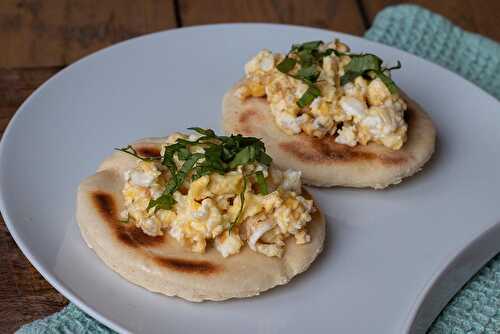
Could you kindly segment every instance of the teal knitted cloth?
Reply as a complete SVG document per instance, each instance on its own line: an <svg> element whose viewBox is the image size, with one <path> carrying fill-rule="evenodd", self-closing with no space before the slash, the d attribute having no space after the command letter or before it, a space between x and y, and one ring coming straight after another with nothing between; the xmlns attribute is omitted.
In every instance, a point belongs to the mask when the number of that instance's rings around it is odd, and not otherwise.
<svg viewBox="0 0 500 334"><path fill-rule="evenodd" d="M386 8L378 14L372 27L366 32L365 37L372 40L399 48L439 64L473 82L500 100L500 44L474 33L467 32L454 25L448 20L423 8L412 5L400 5Z"/></svg>
<svg viewBox="0 0 500 334"><path fill-rule="evenodd" d="M408 5L402 5L387 8L378 14L372 27L366 34L367 38L405 50L442 65L470 80L496 97L500 99L500 45L484 37L461 30L444 18L420 7ZM431 327L429 334L489 334L500 333L500 254L476 274L451 301ZM34 334L93 333L106 334L114 332L99 323L71 303L61 311L46 318L21 327L17 334Z"/></svg>

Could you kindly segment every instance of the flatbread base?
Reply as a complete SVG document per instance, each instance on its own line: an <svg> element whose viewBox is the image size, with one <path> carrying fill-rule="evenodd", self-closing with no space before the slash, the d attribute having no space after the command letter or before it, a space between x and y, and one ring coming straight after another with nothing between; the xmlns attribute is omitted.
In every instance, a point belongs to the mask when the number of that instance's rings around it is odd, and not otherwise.
<svg viewBox="0 0 500 334"><path fill-rule="evenodd" d="M223 129L228 134L239 134L261 138L266 145L267 150L276 165L283 169L289 168L302 171L304 184L327 187L335 186L385 188L390 185L399 183L404 178L412 175L421 169L425 163L429 160L435 149L436 131L430 118L419 105L405 96L408 106L405 116L408 126L408 140L400 150L392 150L380 144L371 143L365 146L359 145L352 147L335 143L334 138L330 136L320 139L311 137L304 134L294 135L288 135L278 128L265 98L252 98L242 101L234 95L238 85L225 94L223 102Z"/></svg>
<svg viewBox="0 0 500 334"><path fill-rule="evenodd" d="M121 152L115 152L111 157L104 161L96 174L89 177L81 183L78 190L76 217L83 237L89 247L93 249L106 265L131 282L152 291L171 296L177 296L196 303L205 300L218 301L233 298L251 297L279 285L285 284L293 277L306 270L322 250L325 236L325 219L317 209L312 220L308 225L308 230L311 236L311 242L303 245L296 245L294 238L289 238L283 258L271 258L255 252L245 245L239 254L224 258L209 244L206 254L198 254L184 248L174 239L167 235L156 237L150 237L130 223L126 224L118 221L118 214L123 208L123 198L121 192L124 184L123 172L135 166L136 159ZM142 155L159 155L160 144L166 141L161 138L137 141L134 146Z"/></svg>

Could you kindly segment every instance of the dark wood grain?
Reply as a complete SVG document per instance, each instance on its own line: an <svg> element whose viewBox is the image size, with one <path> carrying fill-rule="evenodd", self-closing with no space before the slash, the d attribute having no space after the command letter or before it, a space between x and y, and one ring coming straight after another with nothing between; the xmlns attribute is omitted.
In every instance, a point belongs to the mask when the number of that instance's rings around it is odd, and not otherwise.
<svg viewBox="0 0 500 334"><path fill-rule="evenodd" d="M311 26L330 29L353 34L361 35L365 29L356 2L351 0L317 0L313 1L293 0L241 0L237 1L227 0L212 1L208 0L179 0L180 20L183 26L228 22L269 22Z"/></svg>
<svg viewBox="0 0 500 334"><path fill-rule="evenodd" d="M92 52L125 39L151 32L176 27L173 1L163 0L132 1L110 0L103 1L73 0L35 0L13 1L7 0L0 3L0 114L0 135L4 132L5 128L19 106L34 90L64 66ZM0 268L0 333L12 333L23 324L51 314L61 309L68 301L45 281L22 254L7 230L2 219L0 219L0 249L2 253Z"/></svg>
<svg viewBox="0 0 500 334"><path fill-rule="evenodd" d="M176 27L173 1L161 0L145 0L135 1L109 0L103 1L93 0L2 0L0 7L0 39L1 43L0 62L0 67L24 67L57 66L69 64L85 55L109 45L132 37L155 31Z"/></svg>
<svg viewBox="0 0 500 334"><path fill-rule="evenodd" d="M0 135L2 134L5 128L17 109L30 94L44 82L61 69L61 67L46 67L48 68L30 69L0 69Z"/></svg>
<svg viewBox="0 0 500 334"><path fill-rule="evenodd" d="M2 259L0 262L0 279L2 283L0 286L0 333L12 333L23 324L48 315L59 310L67 304L67 300L53 288L43 278L32 266L20 251L11 237L5 226L2 218L0 218L0 251L2 255Z"/></svg>
<svg viewBox="0 0 500 334"><path fill-rule="evenodd" d="M438 1L432 0L411 0L406 3L411 3L420 5L444 16L464 29L487 36L497 41L500 41L500 29L498 28L500 11L500 1L496 0L482 0L478 1L472 0L442 0ZM369 21L371 23L378 12L387 6L397 4L401 2L396 0L362 0L363 8Z"/></svg>
<svg viewBox="0 0 500 334"><path fill-rule="evenodd" d="M182 26L227 22L272 22L312 26L361 35L372 22L376 14L387 5L400 3L394 0L318 0L314 1L282 0L129 0L1 0L0 5L0 136L19 106L37 87L62 68L89 53L127 38L159 30ZM11 333L23 324L51 314L66 305L67 300L50 286L31 265L18 249L0 217L0 250L2 254L0 265L0 333ZM445 16L463 28L500 40L497 16L500 11L500 0L462 0L458 1L446 0L439 1L419 0L413 2L424 6Z"/></svg>
<svg viewBox="0 0 500 334"><path fill-rule="evenodd" d="M12 333L23 324L48 315L59 310L67 304L67 300L46 282L23 255L10 235L4 223L3 218L0 217L0 253L3 257L0 261L0 310L0 333ZM0 133L2 134L7 124L21 103L41 84L58 71L61 67L51 67L39 69L0 69Z"/></svg>

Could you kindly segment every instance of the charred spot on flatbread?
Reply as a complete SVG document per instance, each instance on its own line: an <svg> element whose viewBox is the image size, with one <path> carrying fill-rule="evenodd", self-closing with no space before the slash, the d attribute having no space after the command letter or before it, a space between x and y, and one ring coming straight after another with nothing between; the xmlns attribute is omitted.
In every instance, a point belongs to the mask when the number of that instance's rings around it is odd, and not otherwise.
<svg viewBox="0 0 500 334"><path fill-rule="evenodd" d="M105 221L114 223L117 219L116 218L116 209L117 207L115 202L113 196L107 193L99 191L97 191L91 194L94 206L99 214Z"/></svg>
<svg viewBox="0 0 500 334"><path fill-rule="evenodd" d="M329 162L336 163L366 161L377 161L384 164L395 165L406 163L407 159L402 153L388 149L382 151L386 151L379 154L367 151L365 147L360 145L352 147L336 143L334 137L328 136L321 138L316 138L308 136L304 134L290 136L291 139L278 144L286 152L305 162L316 162L325 163ZM238 119L239 130L246 135L253 135L252 129L257 124L271 121L275 121L270 118L264 119L263 114L250 107L245 107L240 113ZM410 121L414 121L414 117L411 116L412 112L409 108L406 118ZM256 103L265 103L264 98L252 98Z"/></svg>
<svg viewBox="0 0 500 334"><path fill-rule="evenodd" d="M134 148L141 157L152 158L160 157L161 155L161 148L158 146L143 146L139 147Z"/></svg>
<svg viewBox="0 0 500 334"><path fill-rule="evenodd" d="M134 225L130 227L126 226L120 226L116 227L116 235L120 241L130 247L153 246L164 244L166 242L166 238L163 236L150 236L146 234L140 229Z"/></svg>
<svg viewBox="0 0 500 334"><path fill-rule="evenodd" d="M335 163L350 163L364 161L377 161L386 164L402 164L408 161L406 157L398 152L389 152L377 154L373 152L368 152L361 146L351 147L336 143L332 137L325 137L320 139L308 137L305 135L299 135L297 140L290 140L279 143L280 148L289 154L293 155L298 159L306 162Z"/></svg>
<svg viewBox="0 0 500 334"><path fill-rule="evenodd" d="M120 222L116 215L117 215L117 206L116 201L112 195L101 191L96 191L91 194L94 205L97 211L104 221L106 221L113 230L117 238L124 244L130 247L153 246L165 243L165 236L157 236L155 237L147 235L134 225L130 223L126 223Z"/></svg>
<svg viewBox="0 0 500 334"><path fill-rule="evenodd" d="M261 116L256 112L257 111L250 109L248 109L241 113L239 121L240 123L240 129L242 134L249 136L253 134L252 126L251 123L254 122L254 118Z"/></svg>
<svg viewBox="0 0 500 334"><path fill-rule="evenodd" d="M220 266L213 264L209 261L174 258L157 256L153 258L157 264L168 269L184 273L196 274L205 275L209 275L214 274L220 271Z"/></svg>

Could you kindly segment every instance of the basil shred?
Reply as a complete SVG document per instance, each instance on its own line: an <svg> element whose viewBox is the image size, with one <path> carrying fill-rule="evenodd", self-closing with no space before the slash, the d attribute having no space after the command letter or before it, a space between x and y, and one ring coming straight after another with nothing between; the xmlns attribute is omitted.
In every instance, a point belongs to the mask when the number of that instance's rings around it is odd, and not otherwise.
<svg viewBox="0 0 500 334"><path fill-rule="evenodd" d="M145 161L161 160L162 165L166 166L170 172L171 176L161 196L149 202L148 209L159 209L170 210L176 202L173 195L184 183L189 176L193 181L203 176L215 173L222 175L239 167L257 162L266 166L270 166L272 159L266 152L264 143L260 139L252 137L245 137L241 135L217 136L213 130L194 127L189 129L194 131L201 135L197 140L191 141L180 138L173 144L164 147L164 156L151 158L140 156L132 146L116 149ZM241 203L240 209L236 218L229 226L230 232L234 225L238 223L243 210L248 179L252 175L243 175L243 189L239 195ZM257 171L254 175L260 194L268 194L267 184L262 171ZM195 144L204 148L204 153L191 153L189 148ZM174 157L183 162L181 167L177 168Z"/></svg>
<svg viewBox="0 0 500 334"><path fill-rule="evenodd" d="M321 41L312 41L301 44L293 44L291 50L281 62L276 67L279 71L303 82L308 85L308 90L297 100L297 105L301 108L309 106L315 98L319 97L321 93L320 90L316 84L322 67L323 58L332 54L339 56L347 56L351 57L351 61L344 67L345 73L340 79L340 84L344 85L355 80L359 76L374 78L378 77L387 87L392 94L398 93L397 86L391 78L388 73L392 70L401 68L401 63L398 61L396 66L388 68L382 67L383 61L375 55L371 54L358 54L341 52L330 48L320 52L319 47L324 43ZM301 65L295 73L291 73L297 64Z"/></svg>

